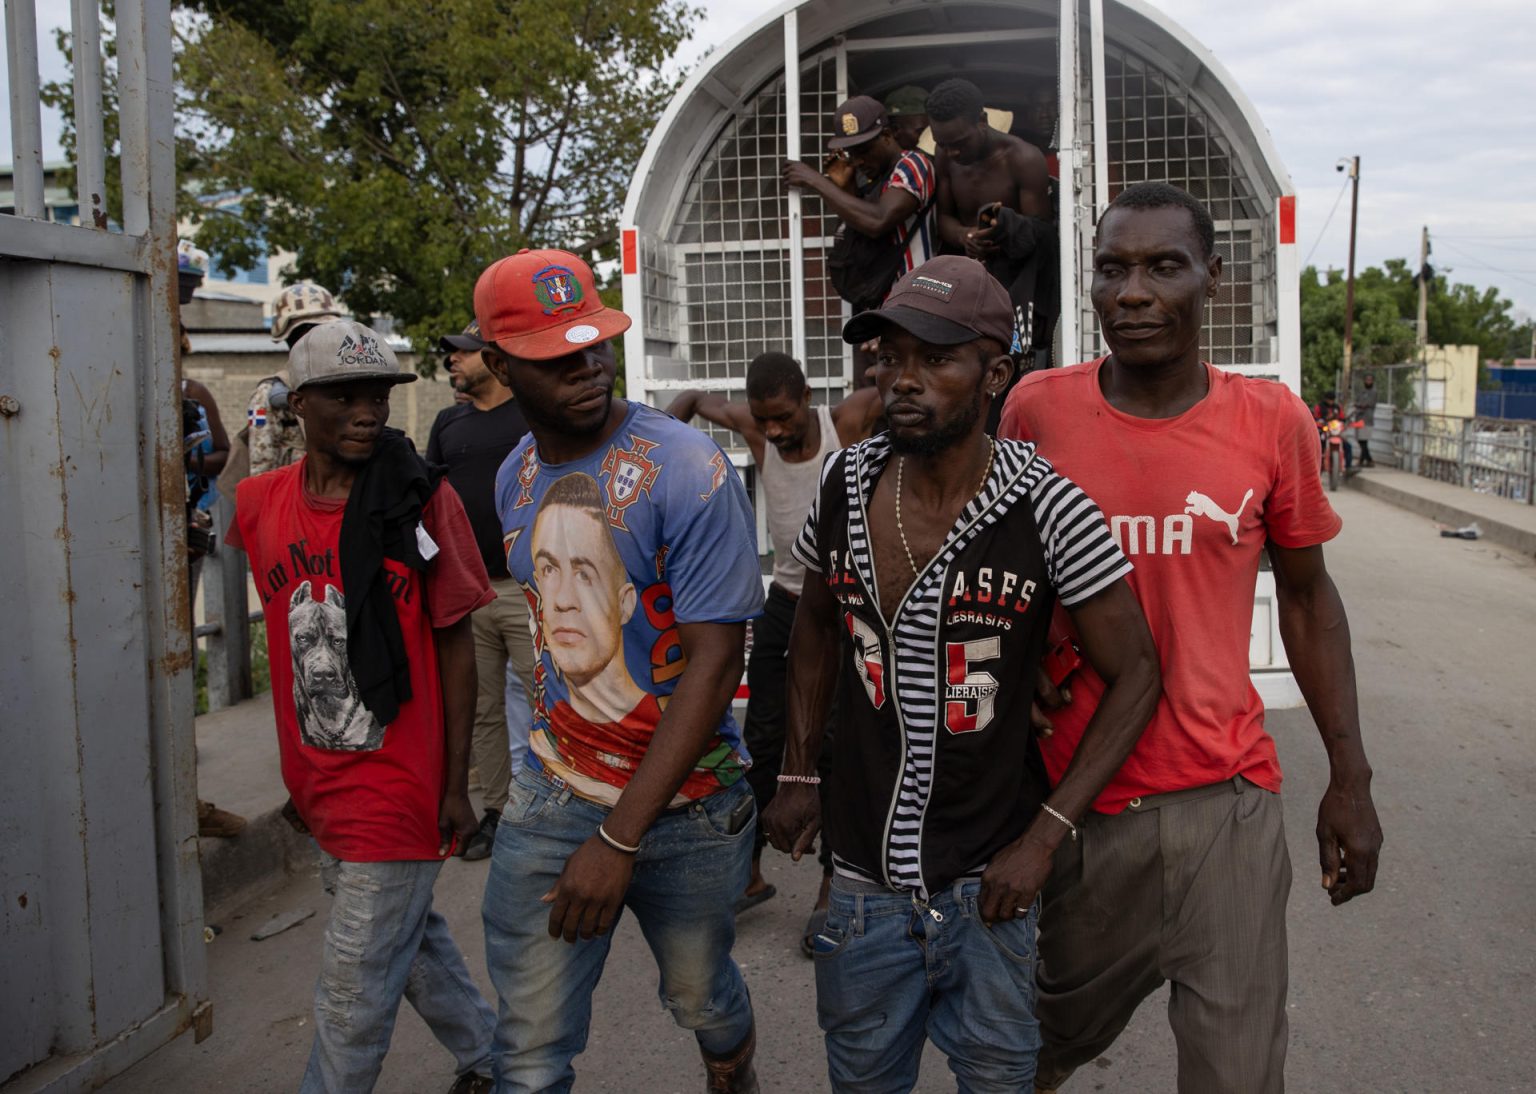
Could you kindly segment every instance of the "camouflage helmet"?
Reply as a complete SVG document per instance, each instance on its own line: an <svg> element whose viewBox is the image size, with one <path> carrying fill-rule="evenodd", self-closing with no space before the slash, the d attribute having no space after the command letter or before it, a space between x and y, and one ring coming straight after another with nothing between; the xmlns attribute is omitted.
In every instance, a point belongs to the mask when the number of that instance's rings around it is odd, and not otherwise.
<svg viewBox="0 0 1536 1094"><path fill-rule="evenodd" d="M300 321L317 322L328 322L342 317L343 313L330 291L318 285L305 282L286 287L276 298L273 304L272 339L276 342L284 341L291 328Z"/></svg>

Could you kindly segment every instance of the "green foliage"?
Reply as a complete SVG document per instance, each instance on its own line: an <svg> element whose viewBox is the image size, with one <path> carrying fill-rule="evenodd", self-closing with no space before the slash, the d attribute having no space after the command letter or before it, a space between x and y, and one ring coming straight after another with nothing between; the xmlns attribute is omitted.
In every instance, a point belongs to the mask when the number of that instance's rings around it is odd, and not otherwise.
<svg viewBox="0 0 1536 1094"><path fill-rule="evenodd" d="M1403 259L1388 259L1382 267L1370 267L1356 274L1353 368L1358 369L1415 361L1418 288L1414 269ZM1427 301L1428 341L1440 345L1476 344L1480 349L1480 363L1520 354L1530 345L1531 322L1518 323L1512 313L1512 304L1492 288L1482 290L1437 276L1431 282ZM1333 390L1342 363L1346 287L1343 272L1334 270L1322 277L1315 267L1308 267L1300 277L1303 397L1310 402Z"/></svg>
<svg viewBox="0 0 1536 1094"><path fill-rule="evenodd" d="M205 16L186 37L178 61L185 116L221 185L249 192L235 210L206 219L197 242L238 264L239 247L260 241L297 253L294 275L335 288L359 316L390 314L418 346L468 321L474 280L488 263L523 246L560 246L607 258L616 252L617 221L630 174L654 123L677 84L661 71L698 14L682 0L594 0L573 4L504 0L443 0L407 4L386 0L196 0Z"/></svg>
<svg viewBox="0 0 1536 1094"><path fill-rule="evenodd" d="M196 239L228 274L250 263L262 247L296 253L290 279L314 280L337 291L359 317L388 315L419 348L469 321L474 281L486 264L523 246L562 246L598 262L616 256L619 218L630 175L648 136L681 77L663 70L700 13L685 0L588 0L566 4L527 0L178 0L176 67L184 211L201 220ZM49 101L69 114L70 85L52 87Z"/></svg>

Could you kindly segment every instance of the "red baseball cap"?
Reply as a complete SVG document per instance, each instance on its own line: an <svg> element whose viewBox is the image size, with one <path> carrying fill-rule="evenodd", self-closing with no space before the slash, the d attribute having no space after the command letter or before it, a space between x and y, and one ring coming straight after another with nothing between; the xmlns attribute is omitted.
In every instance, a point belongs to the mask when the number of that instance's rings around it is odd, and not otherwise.
<svg viewBox="0 0 1536 1094"><path fill-rule="evenodd" d="M492 264L479 276L474 293L474 307L481 338L512 355L528 360L546 360L564 356L585 345L612 338L626 331L633 321L623 312L605 306L599 296L590 267L579 257L566 251L523 249Z"/></svg>

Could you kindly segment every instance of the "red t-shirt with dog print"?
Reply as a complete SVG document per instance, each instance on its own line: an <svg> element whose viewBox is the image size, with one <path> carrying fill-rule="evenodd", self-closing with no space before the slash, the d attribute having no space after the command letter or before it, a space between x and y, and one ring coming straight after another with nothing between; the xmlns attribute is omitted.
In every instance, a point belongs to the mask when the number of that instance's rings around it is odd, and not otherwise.
<svg viewBox="0 0 1536 1094"><path fill-rule="evenodd" d="M1100 506L1118 543L1136 566L1127 579L1141 602L1160 653L1164 691L1152 720L1125 764L1096 800L1095 809L1115 814L1137 797L1212 784L1240 775L1271 791L1280 790L1281 774L1274 742L1264 729L1264 707L1248 675L1256 577L1267 539L1289 549L1322 544L1342 527L1320 483L1318 433L1302 400L1280 383L1240 376L1207 365L1209 391L1193 408L1171 419L1141 419L1114 409L1104 397L1099 380L1100 361L1031 373L1018 382L1005 404L998 435L1033 441L1059 472L1073 480ZM1086 664L1069 682L1072 704L1050 715L1055 731L1040 747L1053 783L1060 780L1105 687ZM1260 620L1260 635L1268 642L1269 621Z"/></svg>
<svg viewBox="0 0 1536 1094"><path fill-rule="evenodd" d="M339 859L356 862L437 859L440 842L438 823L444 780L444 717L434 629L450 626L494 598L462 502L445 480L424 507L421 524L439 549L423 573L388 558L385 563L409 660L412 695L392 722L382 727L362 703L348 665L344 591L340 584L339 538L346 500L320 497L306 489L303 461L241 482L237 489L237 510L226 541L247 552L265 616L273 700L284 782L300 814L323 850Z"/></svg>

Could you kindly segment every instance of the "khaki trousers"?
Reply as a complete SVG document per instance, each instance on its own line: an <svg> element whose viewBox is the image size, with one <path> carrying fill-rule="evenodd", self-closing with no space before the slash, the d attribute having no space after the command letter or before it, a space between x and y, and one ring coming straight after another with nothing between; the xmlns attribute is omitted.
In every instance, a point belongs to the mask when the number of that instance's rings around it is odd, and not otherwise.
<svg viewBox="0 0 1536 1094"><path fill-rule="evenodd" d="M1050 1090L1110 1047L1143 999L1167 980L1172 983L1168 1014L1177 1045L1179 1094L1281 1094L1288 1032L1285 1003L1288 973L1285 912L1291 877L1280 797L1239 777L1220 784L1141 799L1118 815L1090 814L1080 826L1080 840L1062 842L1042 898L1037 1010L1044 1042L1035 1083Z"/></svg>
<svg viewBox="0 0 1536 1094"><path fill-rule="evenodd" d="M484 795L484 808L501 811L507 802L511 778L511 763L506 703L508 660L531 697L535 661L528 605L523 589L511 578L491 582L497 598L472 614L471 621L475 644L478 687L472 754Z"/></svg>

